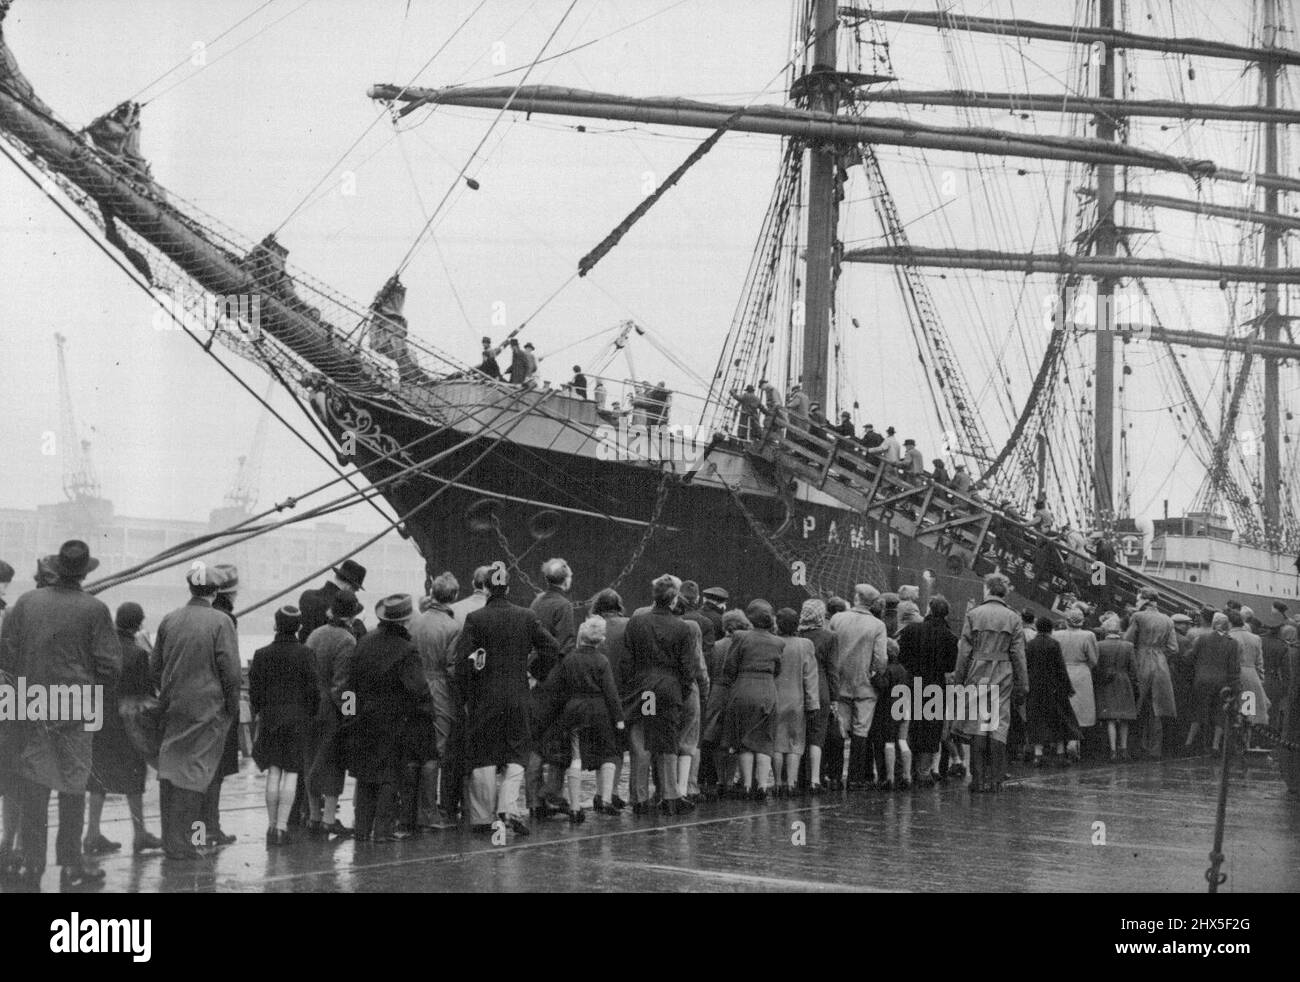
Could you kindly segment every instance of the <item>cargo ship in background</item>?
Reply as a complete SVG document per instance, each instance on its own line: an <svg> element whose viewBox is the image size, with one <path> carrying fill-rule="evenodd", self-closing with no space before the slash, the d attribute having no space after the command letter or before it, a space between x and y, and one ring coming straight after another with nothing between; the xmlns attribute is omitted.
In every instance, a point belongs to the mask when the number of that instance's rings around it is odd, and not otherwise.
<svg viewBox="0 0 1300 982"><path fill-rule="evenodd" d="M1278 138L1300 113L1279 105L1279 80L1300 54L1278 45L1281 5L1260 0L1245 35L1232 44L1119 23L1113 0L1079 4L1080 24L1061 24L796 0L782 104L729 105L678 98L635 98L537 85L432 88L377 84L369 92L398 118L444 105L710 130L679 169L580 263L578 276L605 260L634 221L654 222L654 205L698 159L731 133L761 133L781 142L782 160L733 322L700 341L716 354L716 370L698 401L677 395L666 418L633 389L634 415L619 415L565 388L523 387L488 378L408 329L399 269L367 306L287 265L288 249L273 235L249 241L165 188L141 153L139 106L123 103L82 129L64 122L34 92L0 33L0 148L166 310L197 294L223 313L208 339L257 364L316 415L318 444L393 510L392 524L433 573L450 568L466 583L473 567L500 558L513 568L516 599L529 600L542 559L559 554L572 562L578 600L610 585L638 603L664 570L730 590L734 603L764 596L781 605L848 592L856 581L946 594L958 610L980 596L980 577L996 569L1010 576L1019 605L1054 610L1070 595L1118 610L1150 586L1171 613L1232 595L1257 605L1297 597L1294 559L1300 536L1291 490L1296 450L1284 428L1282 372L1295 373L1287 303L1300 271L1281 265L1290 232L1300 225L1284 205L1300 182L1279 172ZM915 347L920 385L947 440L941 456L978 478L969 494L904 475L818 423L788 413L769 416L761 435L743 434L733 393L770 378L784 394L796 381L832 421L859 408L847 335L862 328L847 299L849 270L883 314L867 326L882 343ZM980 249L912 244L929 213L904 216L890 189L897 173L968 158L990 183L1023 177L1027 161L1060 169L1025 205L1031 217L1057 211L1048 252L1013 217L991 225ZM1194 514L1155 523L1149 541L1133 515L1127 413L1130 345L1156 353L1149 386L1168 385L1178 401L1170 431L1191 449L1205 475ZM1132 81L1146 57L1185 69L1192 58L1249 66L1260 91L1250 106L1136 98ZM1062 93L978 91L962 83L963 45L990 36L1003 44L1017 85L1031 39L1065 46L1072 84ZM1149 119L1187 136L1222 119L1257 130L1257 164L1236 170L1201 156L1153 149L1140 138ZM1169 258L1151 225L1154 218L1218 224L1239 238L1237 262ZM699 454L608 453L611 428L657 424L688 426L706 438ZM1217 286L1234 314L1226 331L1188 330L1161 306L1190 282ZM905 89L909 44L925 36L944 45L953 89ZM882 244L855 248L843 233L853 207L873 214ZM1045 535L1022 520L1041 495L1073 535ZM1183 351L1216 352L1215 388L1203 390ZM1023 302L1029 276L1046 277L1048 306ZM1040 359L1021 385L1001 352ZM1092 531L1118 548L1109 564L1083 543ZM1244 421L1258 418L1259 452L1237 438ZM897 323L884 314L886 292L905 314ZM627 324L610 351L645 333ZM984 379L972 366L999 345ZM1038 118L1057 121L1062 134L1041 135ZM887 104L914 115L877 116ZM917 117L945 112L942 126Z"/></svg>

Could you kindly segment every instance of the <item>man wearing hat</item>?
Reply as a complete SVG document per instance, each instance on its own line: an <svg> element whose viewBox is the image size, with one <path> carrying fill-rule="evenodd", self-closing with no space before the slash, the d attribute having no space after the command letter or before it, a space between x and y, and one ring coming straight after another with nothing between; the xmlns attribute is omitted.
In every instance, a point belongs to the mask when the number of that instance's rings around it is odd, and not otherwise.
<svg viewBox="0 0 1300 982"><path fill-rule="evenodd" d="M885 439L883 435L876 431L872 423L866 423L863 427L863 433L861 438L861 442L868 451L874 451L884 443Z"/></svg>
<svg viewBox="0 0 1300 982"><path fill-rule="evenodd" d="M1124 639L1134 644L1136 649L1136 669L1138 684L1138 721L1141 752L1153 759L1161 759L1163 752L1162 720L1177 715L1169 661L1180 653L1173 619L1159 610L1156 590L1144 587L1138 594L1138 609L1132 616Z"/></svg>
<svg viewBox="0 0 1300 982"><path fill-rule="evenodd" d="M419 779L417 814L408 818L408 823L423 828L436 826L439 769L443 770L445 797L450 798L450 786L459 779L459 769L451 767L447 752L453 717L450 678L454 665L455 644L463 625L451 607L459 591L459 584L452 573L444 572L430 581L430 603L413 621L411 632L418 649L433 701L435 740L429 759L422 763Z"/></svg>
<svg viewBox="0 0 1300 982"><path fill-rule="evenodd" d="M895 429L891 426L886 429L886 435L876 447L869 447L868 452L880 456L888 464L899 464L903 453L895 436Z"/></svg>
<svg viewBox="0 0 1300 982"><path fill-rule="evenodd" d="M721 587L713 586L701 592L702 602L700 613L711 621L715 640L722 638L725 633L722 626L722 621L729 598L728 591Z"/></svg>
<svg viewBox="0 0 1300 982"><path fill-rule="evenodd" d="M99 564L83 540L65 542L50 563L57 580L50 588L26 592L13 604L0 629L0 670L16 679L24 677L30 687L114 685L121 673L121 650L108 607L82 590L81 583ZM59 792L59 829L56 844L56 861L61 868L61 887L100 883L105 876L101 870L87 870L82 864L82 836L86 791L92 757L95 715L108 710L98 701L82 707L82 718L20 724L21 751L12 758L9 793L17 796L27 882L37 884L46 867L49 792Z"/></svg>
<svg viewBox="0 0 1300 982"><path fill-rule="evenodd" d="M800 383L796 382L792 385L786 405L791 415L801 419L807 419L810 411L810 405L809 396L803 391Z"/></svg>
<svg viewBox="0 0 1300 982"><path fill-rule="evenodd" d="M334 597L340 590L347 589L357 593L361 592L367 571L365 567L351 559L346 559L339 566L332 569L333 577L319 588L305 591L301 594L298 606L303 620L298 640L305 641L314 630L327 622L329 609ZM357 619L350 628L358 639L365 635L365 628Z"/></svg>
<svg viewBox="0 0 1300 982"><path fill-rule="evenodd" d="M415 612L410 594L393 594L378 602L375 608L379 626L356 643L347 690L354 695L355 714L344 718L343 739L348 769L356 780L354 838L359 842L389 842L408 837L410 832L396 829L398 810L398 788L408 761L415 756L416 744L432 740L432 699L416 645L407 629Z"/></svg>
<svg viewBox="0 0 1300 982"><path fill-rule="evenodd" d="M339 734L343 720L344 701L357 639L350 626L362 607L351 589L342 589L335 594L330 606L328 622L312 632L305 643L313 652L317 677L318 705L315 722L310 735L309 765L307 771L308 832L312 835L346 837L352 832L337 820L338 800L343 790L346 775L339 744Z"/></svg>
<svg viewBox="0 0 1300 982"><path fill-rule="evenodd" d="M510 580L504 563L496 563L489 580L489 599L481 609L468 613L455 648L454 705L465 705L464 764L470 772L469 811L473 831L488 832L497 818L519 835L529 835L529 828L519 815L517 803L533 742L528 668L530 654L535 650L540 658L557 661L561 653L555 639L542 628L534 611L514 605L507 598ZM503 772L500 787L496 784L499 770Z"/></svg>
<svg viewBox="0 0 1300 982"><path fill-rule="evenodd" d="M162 719L162 739L158 765L165 853L172 860L198 859L196 844L208 844L212 831L201 820L205 797L220 768L227 732L238 720L241 685L241 666L234 624L229 616L213 608L212 601L225 578L201 561L193 562L186 577L191 595L190 603L164 616L157 629L150 670L159 690Z"/></svg>
<svg viewBox="0 0 1300 982"><path fill-rule="evenodd" d="M209 843L218 846L233 844L237 836L223 832L220 822L220 801L224 778L239 773L239 728L240 720L237 716L235 721L227 731L221 760L211 785L205 794L204 805L201 818L207 830ZM210 569L218 583L217 591L212 603L213 608L227 614L238 633L238 622L233 613L239 590L238 568L232 564L218 564ZM243 672L241 665L241 714L245 707Z"/></svg>
<svg viewBox="0 0 1300 982"><path fill-rule="evenodd" d="M917 477L924 475L925 471L923 456L917 447L915 439L909 438L904 441L904 450L898 465L900 471L910 476Z"/></svg>
<svg viewBox="0 0 1300 982"><path fill-rule="evenodd" d="M959 463L955 465L953 474L949 485L957 492L970 495L972 486L972 480L965 463Z"/></svg>
<svg viewBox="0 0 1300 982"><path fill-rule="evenodd" d="M842 411L839 418L839 422L834 428L835 432L846 438L853 438L857 434L849 411Z"/></svg>
<svg viewBox="0 0 1300 982"><path fill-rule="evenodd" d="M1284 616L1274 605L1259 617L1264 669L1263 687L1269 706L1268 724L1275 729L1281 729L1281 710L1286 691L1285 671L1286 645L1280 638L1280 630L1287 622Z"/></svg>
<svg viewBox="0 0 1300 982"><path fill-rule="evenodd" d="M500 368L496 358L499 349L493 348L490 337L482 337L482 353L478 371L490 379L497 380L501 378Z"/></svg>

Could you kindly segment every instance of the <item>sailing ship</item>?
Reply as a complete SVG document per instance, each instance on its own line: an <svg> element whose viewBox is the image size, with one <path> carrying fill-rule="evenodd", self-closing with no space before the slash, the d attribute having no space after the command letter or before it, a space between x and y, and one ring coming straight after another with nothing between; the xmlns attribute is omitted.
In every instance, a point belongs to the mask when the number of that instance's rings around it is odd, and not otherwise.
<svg viewBox="0 0 1300 982"><path fill-rule="evenodd" d="M609 413L569 391L523 387L488 378L407 330L404 286L395 274L368 305L354 302L287 263L288 251L273 234L254 244L161 186L140 150L140 107L125 103L81 129L64 122L34 93L2 35L11 0L0 0L0 148L164 306L195 294L220 313L207 338L258 364L312 409L331 450L393 508L396 527L434 572L505 560L522 598L544 556L567 556L585 593L609 585L637 596L664 570L730 590L734 602L845 594L856 581L942 593L959 605L979 598L981 576L998 569L1010 577L1019 605L1053 610L1069 595L1117 609L1151 587L1171 613L1231 594L1257 603L1296 595L1290 569L1300 534L1282 455L1280 370L1297 354L1284 304L1300 270L1281 266L1288 234L1300 225L1280 204L1300 183L1279 171L1279 130L1300 117L1279 105L1279 77L1300 55L1280 45L1277 0L1264 0L1245 44L1123 29L1111 0L1081 5L1086 23L1066 25L797 0L783 104L737 106L682 98L629 98L539 85L428 87L376 84L369 94L400 116L452 106L710 130L683 166L579 265L584 276L700 156L729 133L764 133L781 142L781 164L733 323L722 335L714 376L694 423L710 437L701 454L608 454ZM742 426L733 393L766 377L801 386L833 421L851 399L843 275L880 267L895 283L911 334L888 343L914 343L949 460L964 462L979 481L969 494L902 472L826 427L792 412L772 413L757 436ZM959 155L1007 170L1032 161L1064 166L1067 209L1055 252L914 246L885 174L901 152ZM1232 363L1216 429L1205 412L1213 403L1171 356L1189 442L1203 447L1205 480L1196 513L1157 524L1153 542L1143 543L1115 457L1130 340L1160 351L1215 350ZM1010 400L1006 438L994 441L985 407L998 398L969 380L926 270L1046 277L1050 332L1028 392ZM890 52L919 31L944 40L988 34L1008 41L1016 58L1031 39L1066 45L1078 82L1064 93L907 90L898 86ZM1120 64L1135 51L1250 65L1260 85L1256 106L1135 99ZM1244 121L1259 132L1260 167L1238 169L1141 145L1138 120ZM1248 293L1260 312L1219 333L1170 328L1154 313L1154 284L1197 280ZM1122 216L1157 213L1223 222L1243 238L1240 262L1205 262L1138 254L1151 233ZM1029 526L1014 513L1042 494L1070 521L1125 546L1114 560ZM865 180L884 244L852 249L842 235L850 180ZM1020 121L1040 114L1069 121L1066 134L973 124L989 111ZM1247 405L1261 403L1260 454L1245 454L1236 434ZM963 126L876 114L884 105L959 112ZM1088 347L1094 363L1082 402L1068 377L1073 358ZM1242 188L1251 200L1229 206L1204 198L1205 185ZM1142 294L1140 336L1115 299L1127 290ZM1196 189L1194 196L1152 193L1139 175Z"/></svg>

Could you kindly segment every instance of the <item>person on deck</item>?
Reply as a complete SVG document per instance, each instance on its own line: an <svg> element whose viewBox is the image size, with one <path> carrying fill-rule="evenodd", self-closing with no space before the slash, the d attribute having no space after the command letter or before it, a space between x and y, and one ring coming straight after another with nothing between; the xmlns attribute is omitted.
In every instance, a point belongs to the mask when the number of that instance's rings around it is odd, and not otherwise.
<svg viewBox="0 0 1300 982"><path fill-rule="evenodd" d="M746 442L758 439L762 432L761 412L762 402L753 385L745 386L743 393L731 392L731 397L739 403L738 434L739 439Z"/></svg>
<svg viewBox="0 0 1300 982"><path fill-rule="evenodd" d="M495 818L518 835L528 835L530 830L518 811L518 799L533 742L531 705L528 679L530 653L554 663L561 655L555 639L542 628L534 611L508 602L509 577L506 565L498 560L489 576L489 599L483 607L468 614L455 648L455 681L457 696L465 706L463 746L465 768L470 771L469 814L472 831L490 833ZM502 772L501 784L497 786L498 771Z"/></svg>
<svg viewBox="0 0 1300 982"><path fill-rule="evenodd" d="M876 447L868 447L868 452L879 456L888 464L899 464L902 454L899 444L895 436L895 428L891 426L887 428L885 436Z"/></svg>
<svg viewBox="0 0 1300 982"><path fill-rule="evenodd" d="M883 444L885 440L884 436L875 430L873 424L868 423L863 425L863 433L861 439L862 444L869 452L875 450Z"/></svg>
<svg viewBox="0 0 1300 982"><path fill-rule="evenodd" d="M960 463L955 465L954 471L950 483L953 490L963 494L970 495L972 488L972 480L965 464Z"/></svg>
<svg viewBox="0 0 1300 982"><path fill-rule="evenodd" d="M786 403L786 408L792 416L800 420L808 420L810 411L810 403L809 396L803 390L801 384L796 382L791 388Z"/></svg>
<svg viewBox="0 0 1300 982"><path fill-rule="evenodd" d="M527 380L529 373L529 359L527 354L521 346L516 338L511 338L507 343L509 347L511 359L508 371L508 380L511 384L522 386Z"/></svg>
<svg viewBox="0 0 1300 982"><path fill-rule="evenodd" d="M947 470L945 462L941 459L933 459L932 466L931 479L937 484L946 486L950 483L951 477Z"/></svg>
<svg viewBox="0 0 1300 982"><path fill-rule="evenodd" d="M88 816L83 851L87 856L117 851L121 845L102 836L100 824L107 794L121 794L126 796L133 829L133 852L137 854L163 848L162 840L147 831L143 810L143 798L148 771L146 761L131 739L119 708L126 699L157 696L149 676L149 656L136 638L146 616L138 603L126 602L117 607L115 620L122 661L121 675L116 685L106 685L103 698L104 720L102 729L94 734L92 764L87 786L89 798Z"/></svg>
<svg viewBox="0 0 1300 982"><path fill-rule="evenodd" d="M652 582L654 606L649 612L632 615L623 638L629 653L634 704L626 707L631 753L634 814L647 815L650 807L648 785L652 757L663 811L668 814L680 814L694 810L694 803L679 794L677 763L685 702L697 673L697 658L688 624L672 613L682 584L679 578L665 573Z"/></svg>
<svg viewBox="0 0 1300 982"><path fill-rule="evenodd" d="M1013 703L1018 705L1024 700L1028 683L1025 662L1025 644L1019 616L1005 604L1010 582L1000 573L990 573L984 579L984 601L968 611L959 640L958 659L952 680L966 686L982 684L989 686L997 703L993 719L980 719L981 713L965 713L966 718L954 723L954 733L970 742L971 792L999 791L1006 769L1006 743Z"/></svg>
<svg viewBox="0 0 1300 982"><path fill-rule="evenodd" d="M1035 501L1033 517L1028 524L1042 534L1049 535L1053 532L1055 525L1054 516L1045 498L1040 498Z"/></svg>
<svg viewBox="0 0 1300 982"><path fill-rule="evenodd" d="M1148 587L1141 590L1138 596L1138 608L1133 614L1123 639L1134 643L1136 650L1136 671L1138 682L1138 733L1141 752L1152 759L1160 759L1162 755L1162 720L1177 715L1168 660L1179 653L1177 634L1171 618L1159 610L1156 591Z"/></svg>
<svg viewBox="0 0 1300 982"><path fill-rule="evenodd" d="M275 635L272 643L256 651L250 667L250 703L258 728L253 757L259 770L266 773L265 798L268 818L267 847L284 846L290 841L287 826L297 784L307 758L311 726L318 706L318 683L312 650L296 639L301 619L298 608L287 604L274 613Z"/></svg>
<svg viewBox="0 0 1300 982"><path fill-rule="evenodd" d="M150 666L152 679L158 689L162 721L162 738L158 768L162 814L164 849L169 860L192 861L200 856L191 837L198 822L202 832L201 841L207 842L207 830L199 823L205 796L217 772L223 755L226 733L238 718L241 680L240 661L234 623L229 616L211 607L219 585L214 570L197 560L186 575L192 598L187 605L164 616L157 629Z"/></svg>
<svg viewBox="0 0 1300 982"><path fill-rule="evenodd" d="M840 414L839 422L834 429L840 436L851 439L856 436L856 430L851 417L851 413L843 410Z"/></svg>
<svg viewBox="0 0 1300 982"><path fill-rule="evenodd" d="M925 475L923 456L917 447L914 439L909 438L904 441L904 450L898 464L901 473L914 477L919 477Z"/></svg>
<svg viewBox="0 0 1300 982"><path fill-rule="evenodd" d="M477 370L488 378L494 380L500 380L501 372L496 357L500 349L493 348L490 337L482 337L482 346L481 359Z"/></svg>
<svg viewBox="0 0 1300 982"><path fill-rule="evenodd" d="M82 589L82 580L99 565L84 541L69 540L50 561L57 580L51 587L27 592L18 598L0 625L0 674L35 687L116 685L121 673L121 648L108 607ZM90 776L94 734L82 719L23 722L18 729L19 746L9 747L10 759L0 765L7 773L7 795L15 795L19 804L18 822L26 883L36 887L47 866L49 793L57 791L59 827L55 846L61 889L102 884L104 871L83 866L82 837L87 781ZM100 712L108 712L101 701Z"/></svg>
<svg viewBox="0 0 1300 982"><path fill-rule="evenodd" d="M573 392L576 397L583 400L587 400L588 388L588 379L579 366L575 365L573 369L574 374L570 384Z"/></svg>
<svg viewBox="0 0 1300 982"><path fill-rule="evenodd" d="M539 362L535 352L535 347L531 341L524 345L523 350L525 365L525 378L524 385L531 387L536 386L539 372Z"/></svg>

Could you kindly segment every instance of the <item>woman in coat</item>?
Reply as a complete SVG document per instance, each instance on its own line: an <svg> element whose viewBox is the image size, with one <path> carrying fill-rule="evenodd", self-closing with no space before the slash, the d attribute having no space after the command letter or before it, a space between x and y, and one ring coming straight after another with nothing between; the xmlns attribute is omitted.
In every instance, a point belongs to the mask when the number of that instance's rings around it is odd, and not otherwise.
<svg viewBox="0 0 1300 982"><path fill-rule="evenodd" d="M144 611L137 603L127 602L117 608L115 622L122 654L122 673L116 684L105 684L103 697L104 717L102 728L94 734L91 770L88 780L88 814L83 852L90 856L115 851L121 847L101 834L100 823L107 794L121 794L126 796L133 827L133 850L135 854L162 848L162 840L147 831L143 813L143 798L147 775L146 761L130 738L118 708L124 698L157 696L149 675L148 654L135 638L144 623Z"/></svg>
<svg viewBox="0 0 1300 982"><path fill-rule="evenodd" d="M407 836L394 830L397 810L396 789L407 759L406 732L412 718L419 714L432 717L432 700L417 649L407 629L414 612L411 595L401 594L387 597L376 605L378 627L356 644L347 691L354 697L355 715L348 716L346 706L343 732L349 771L356 779L354 838L358 841L390 842Z"/></svg>
<svg viewBox="0 0 1300 982"><path fill-rule="evenodd" d="M821 793L822 748L829 726L833 694L838 692L838 678L836 674L837 644L835 635L825 628L826 606L821 600L813 598L804 601L799 615L798 634L813 644L817 670L818 692L818 709L806 713L805 740L808 766L802 769L805 773L800 782L807 794L816 795Z"/></svg>
<svg viewBox="0 0 1300 982"><path fill-rule="evenodd" d="M1086 729L1095 725L1097 721L1092 672L1098 662L1097 640L1094 633L1082 627L1085 616L1083 610L1077 607L1070 607L1066 612L1067 630L1055 632L1055 638L1060 645L1073 690L1070 700L1079 729ZM1079 737L1075 736L1067 745L1067 757L1076 762L1079 758Z"/></svg>
<svg viewBox="0 0 1300 982"><path fill-rule="evenodd" d="M701 744L713 747L715 772L718 776L717 794L723 797L731 786L734 776L729 765L731 759L728 746L723 738L723 725L725 713L730 700L731 682L724 672L727 657L736 632L752 630L752 625L744 613L737 609L725 611L722 618L723 635L715 643L709 667L711 684L705 709L702 717Z"/></svg>
<svg viewBox="0 0 1300 982"><path fill-rule="evenodd" d="M776 730L774 742L774 761L776 792L779 797L788 797L796 791L800 765L806 746L807 717L819 709L818 668L813 642L796 634L799 624L799 614L791 608L783 608L776 613L777 628L784 645L781 661L788 671L777 677Z"/></svg>
<svg viewBox="0 0 1300 982"><path fill-rule="evenodd" d="M1079 741L1079 731L1071 701L1073 687L1060 644L1053 636L1053 625L1050 618L1040 616L1036 622L1036 634L1026 645L1026 665L1028 677L1028 691L1026 703L1026 743L1034 748L1034 767L1043 766L1043 747L1049 745L1055 747L1063 762L1068 762L1065 752L1065 744Z"/></svg>
<svg viewBox="0 0 1300 982"><path fill-rule="evenodd" d="M287 828L300 774L306 765L311 727L319 702L318 682L312 650L296 640L302 618L298 607L286 605L275 613L275 637L271 644L256 651L250 667L250 707L258 726L252 755L259 769L267 772L265 799L268 816L267 846L276 846L289 842Z"/></svg>
<svg viewBox="0 0 1300 982"><path fill-rule="evenodd" d="M593 807L598 814L617 814L619 810L612 806L616 760L621 759L623 751L619 736L624 727L622 706L609 661L599 648L607 638L606 620L599 616L591 616L578 627L576 649L560 661L542 686L544 714L540 722L544 730L554 726L563 734L572 754L567 773L567 787L572 825L584 822L584 813L581 807L581 782L583 769L598 770L598 786Z"/></svg>
<svg viewBox="0 0 1300 982"><path fill-rule="evenodd" d="M784 641L772 633L774 618L769 606L755 602L747 613L754 630L737 632L732 637L722 675L731 690L723 721L722 743L738 754L742 788L754 800L765 801L775 742L776 716L776 679L781 673Z"/></svg>
<svg viewBox="0 0 1300 982"><path fill-rule="evenodd" d="M344 788L346 770L341 746L340 733L344 718L343 703L357 641L352 625L361 608L352 589L343 588L335 591L329 603L327 622L311 632L304 643L313 652L318 696L315 717L310 732L306 774L309 815L308 830L309 835L347 837L352 832L337 819L338 800Z"/></svg>
<svg viewBox="0 0 1300 982"><path fill-rule="evenodd" d="M1137 719L1137 702L1136 651L1133 645L1122 637L1120 619L1112 613L1102 623L1104 639L1098 643L1098 665L1095 673L1097 714L1098 719L1106 721L1111 760L1128 759L1127 741L1130 721Z"/></svg>
<svg viewBox="0 0 1300 982"><path fill-rule="evenodd" d="M936 594L929 599L927 616L920 622L905 626L898 634L899 661L909 676L908 682L920 677L922 686L944 685L948 673L952 672L956 664L958 639L946 623L951 607L943 596ZM924 786L933 786L942 778L936 770L945 723L943 719L923 719L912 719L909 723L908 740L915 757L918 782Z"/></svg>
<svg viewBox="0 0 1300 982"><path fill-rule="evenodd" d="M1195 669L1193 692L1195 715L1185 742L1185 746L1193 746L1200 731L1212 727L1213 735L1212 749L1217 750L1223 734L1223 722L1221 694L1225 687L1237 692L1241 684L1241 646L1231 633L1230 617L1222 613L1215 613L1211 622L1212 631L1197 638L1192 647L1191 656Z"/></svg>
<svg viewBox="0 0 1300 982"><path fill-rule="evenodd" d="M1263 685L1264 669L1263 647L1261 638L1246 625L1242 612L1237 610L1229 610L1228 617L1231 625L1230 636L1236 640L1239 646L1241 691L1243 695L1241 706L1247 728L1244 737L1246 748L1250 746L1250 727L1257 723L1264 724L1268 721L1269 701Z"/></svg>

